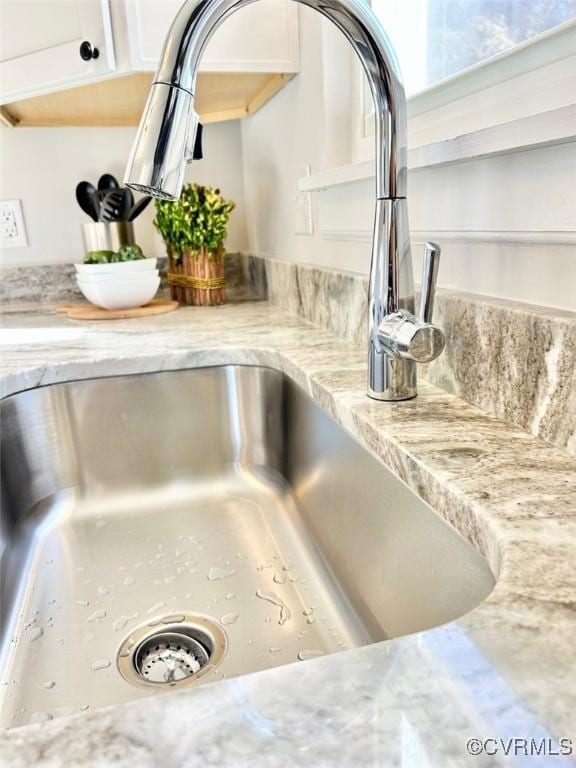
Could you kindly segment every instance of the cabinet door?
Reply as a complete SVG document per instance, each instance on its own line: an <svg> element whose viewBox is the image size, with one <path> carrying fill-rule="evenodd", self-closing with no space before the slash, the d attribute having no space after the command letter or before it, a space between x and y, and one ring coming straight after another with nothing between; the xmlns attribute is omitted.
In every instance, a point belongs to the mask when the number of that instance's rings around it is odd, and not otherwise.
<svg viewBox="0 0 576 768"><path fill-rule="evenodd" d="M115 64L108 0L0 0L0 103L31 96L95 80L113 71ZM80 54L80 46L85 41L98 50L98 56L85 62Z"/></svg>
<svg viewBox="0 0 576 768"><path fill-rule="evenodd" d="M214 34L204 53L200 69L207 72L246 72L289 73L298 71L298 42L297 7L293 0L260 0L241 9L224 21ZM139 70L156 70L166 35L175 16L184 0L127 0L128 22L133 68Z"/></svg>

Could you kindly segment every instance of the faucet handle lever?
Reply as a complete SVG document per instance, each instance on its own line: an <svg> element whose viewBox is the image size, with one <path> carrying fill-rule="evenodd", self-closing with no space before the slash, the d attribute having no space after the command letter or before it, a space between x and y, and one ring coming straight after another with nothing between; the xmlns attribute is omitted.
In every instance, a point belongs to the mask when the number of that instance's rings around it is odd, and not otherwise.
<svg viewBox="0 0 576 768"><path fill-rule="evenodd" d="M424 255L421 286L421 298L418 319L424 323L431 323L432 318L438 270L441 251L441 247L435 243L431 242L427 242L424 247Z"/></svg>

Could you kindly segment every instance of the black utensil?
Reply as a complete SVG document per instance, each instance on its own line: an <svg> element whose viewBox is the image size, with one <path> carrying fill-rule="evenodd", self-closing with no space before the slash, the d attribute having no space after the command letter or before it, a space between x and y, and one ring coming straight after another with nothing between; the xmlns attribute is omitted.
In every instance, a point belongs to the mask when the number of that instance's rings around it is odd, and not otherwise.
<svg viewBox="0 0 576 768"><path fill-rule="evenodd" d="M97 190L91 183L84 181L78 184L76 188L76 198L82 210L91 217L94 221L98 221L100 217L100 205Z"/></svg>
<svg viewBox="0 0 576 768"><path fill-rule="evenodd" d="M114 189L118 189L120 185L115 177L111 174L106 173L101 176L98 182L98 191L103 192Z"/></svg>
<svg viewBox="0 0 576 768"><path fill-rule="evenodd" d="M132 195L128 194L129 190L122 188L112 190L106 193L103 198L101 204L101 219L107 222L122 221L126 221L131 207L130 202Z"/></svg>
<svg viewBox="0 0 576 768"><path fill-rule="evenodd" d="M193 160L199 160L203 159L203 123L198 123L195 137L195 141L193 151Z"/></svg>
<svg viewBox="0 0 576 768"><path fill-rule="evenodd" d="M141 214L151 201L153 199L150 197L144 197L139 200L132 208L129 212L128 217L128 221L133 221Z"/></svg>

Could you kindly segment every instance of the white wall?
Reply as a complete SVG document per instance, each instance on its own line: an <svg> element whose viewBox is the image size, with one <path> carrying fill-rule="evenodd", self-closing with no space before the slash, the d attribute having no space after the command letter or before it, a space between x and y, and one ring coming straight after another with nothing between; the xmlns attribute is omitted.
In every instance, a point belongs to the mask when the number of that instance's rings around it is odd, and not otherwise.
<svg viewBox="0 0 576 768"><path fill-rule="evenodd" d="M444 247L439 283L446 287L544 305L576 310L576 144L570 144L415 171L409 173L409 210L415 245L415 263L419 270L420 241L436 238ZM369 268L374 189L373 179L313 192L315 235L295 235L295 202L298 181L309 163L313 173L359 159L360 118L355 75L351 77L350 48L339 32L312 10L301 9L301 74L242 126L244 173L250 250L277 258L322 265L366 274ZM554 243L556 232L574 232L573 242Z"/></svg>
<svg viewBox="0 0 576 768"><path fill-rule="evenodd" d="M4 249L0 257L1 263L7 265L45 264L57 262L73 262L82 258L81 223L89 220L75 201L75 187L78 182L85 179L95 184L102 173L110 172L122 179L135 130L131 128L17 128L0 130L0 199L22 199L29 247ZM204 134L204 160L192 163L188 168L187 179L219 187L226 196L236 201L237 207L231 218L227 247L230 251L245 250L247 246L242 169L240 128L237 121L206 126ZM154 210L152 204L135 223L136 239L148 254L163 255L162 244L152 225Z"/></svg>
<svg viewBox="0 0 576 768"><path fill-rule="evenodd" d="M309 163L313 173L328 167L346 162L351 151L351 114L354 98L350 86L350 49L341 34L315 12L303 6L300 10L300 32L301 72L253 116L241 123L242 129L246 205L250 249L254 252L280 258L360 271L367 269L369 250L367 243L328 241L321 237L295 236L295 201L298 179L304 176ZM335 115L330 95L339 81L348 86L342 89L339 114ZM327 74L323 70L322 61L326 56L326 41L330 41L330 60L333 64ZM343 148L339 156L336 148Z"/></svg>

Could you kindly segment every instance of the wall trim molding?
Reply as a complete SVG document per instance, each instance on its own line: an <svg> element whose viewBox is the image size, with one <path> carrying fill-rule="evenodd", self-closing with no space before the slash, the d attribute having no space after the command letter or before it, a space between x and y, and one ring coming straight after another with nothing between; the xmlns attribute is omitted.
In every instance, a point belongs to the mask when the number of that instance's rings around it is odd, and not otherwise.
<svg viewBox="0 0 576 768"><path fill-rule="evenodd" d="M449 139L408 148L408 167L410 171L474 160L544 148L576 141L576 103L561 107L460 135ZM298 191L324 190L331 187L375 178L375 161L371 159L322 171L298 179Z"/></svg>
<svg viewBox="0 0 576 768"><path fill-rule="evenodd" d="M502 231L480 230L451 230L431 229L429 230L412 230L412 238L417 241L424 241L431 236L454 242L477 243L495 243L527 245L576 245L576 231Z"/></svg>
<svg viewBox="0 0 576 768"><path fill-rule="evenodd" d="M411 230L411 237L416 242L423 242L429 239L436 239L446 242L477 243L519 245L527 246L556 245L576 246L576 231L508 231L427 229L425 230ZM330 240L354 242L370 242L372 238L372 229L348 229L325 227L319 229L319 234L323 239Z"/></svg>

